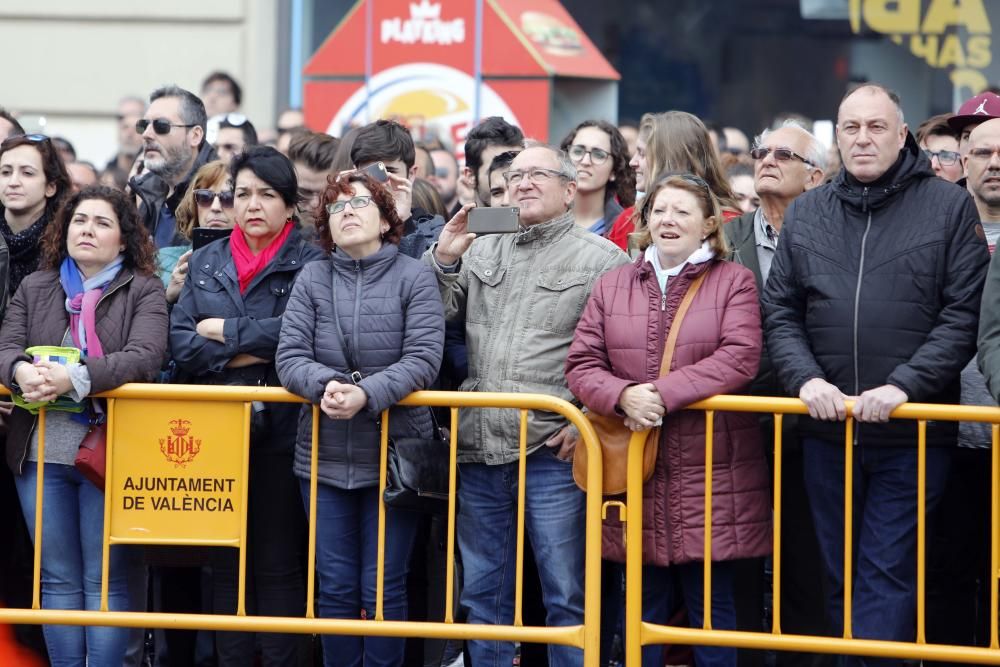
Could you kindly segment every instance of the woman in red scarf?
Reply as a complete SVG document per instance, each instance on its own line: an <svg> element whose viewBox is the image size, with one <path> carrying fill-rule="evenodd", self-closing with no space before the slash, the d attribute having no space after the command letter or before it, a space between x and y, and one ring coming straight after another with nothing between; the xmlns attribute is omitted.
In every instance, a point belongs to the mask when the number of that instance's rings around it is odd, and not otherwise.
<svg viewBox="0 0 1000 667"><path fill-rule="evenodd" d="M171 315L170 343L172 356L185 381L207 384L280 386L273 362L286 303L296 276L305 264L324 256L321 250L303 240L296 225L297 181L292 164L272 147L258 146L234 157L230 167L236 225L228 238L210 243L191 255L187 279ZM293 404L255 404L251 435L248 524L247 609L250 614L299 617L305 614L304 573L306 521L292 462L298 406ZM217 549L213 550L214 612L235 614L237 590L237 550ZM216 633L219 666L254 664L254 636L249 633ZM264 665L297 664L301 641L296 635L264 634L260 639Z"/></svg>

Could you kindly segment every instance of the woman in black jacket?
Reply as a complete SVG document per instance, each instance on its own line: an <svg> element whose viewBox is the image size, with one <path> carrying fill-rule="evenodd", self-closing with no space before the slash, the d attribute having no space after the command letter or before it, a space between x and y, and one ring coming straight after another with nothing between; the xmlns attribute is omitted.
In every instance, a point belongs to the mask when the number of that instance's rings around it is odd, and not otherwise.
<svg viewBox="0 0 1000 667"><path fill-rule="evenodd" d="M272 147L254 147L234 158L229 169L234 189L236 226L228 239L212 242L191 255L187 281L171 314L171 355L188 382L229 385L280 385L273 363L284 310L294 279L305 264L323 256L321 250L302 239L293 222L298 187L292 164ZM306 529L305 517L291 470L296 406L281 404L256 404L252 423L248 512L247 609L252 614L301 617L304 613L304 549ZM213 560L215 612L235 614L237 590L237 553L232 550L220 550L223 555ZM254 662L254 636L249 633L216 633L220 665L248 665ZM295 635L263 634L261 641L264 665L295 664L300 641Z"/></svg>
<svg viewBox="0 0 1000 667"><path fill-rule="evenodd" d="M287 305L277 357L278 372L285 387L320 407L325 415L320 421L318 470L316 567L319 575L319 612L324 618L370 618L375 612L378 515L379 415L414 390L426 388L437 376L443 348L444 316L437 282L428 266L399 252L403 227L390 192L366 173L354 172L326 187L316 219L327 221L317 225L321 243L331 253L328 259L305 268ZM386 508L384 619L405 620L407 607L406 584L407 568L417 529L417 514ZM326 666L399 666L403 661L404 638L322 636ZM310 496L311 406L305 406L300 413L294 469L307 507ZM433 428L429 408L394 408L390 411L389 430L392 436L431 436Z"/></svg>

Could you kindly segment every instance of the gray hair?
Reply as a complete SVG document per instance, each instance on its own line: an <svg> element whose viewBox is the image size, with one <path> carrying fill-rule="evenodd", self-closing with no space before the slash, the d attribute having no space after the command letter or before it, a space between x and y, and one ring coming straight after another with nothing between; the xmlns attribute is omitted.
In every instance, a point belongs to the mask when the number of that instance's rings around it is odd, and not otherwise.
<svg viewBox="0 0 1000 667"><path fill-rule="evenodd" d="M180 99L180 116L184 124L201 127L203 131L206 130L207 116L203 102L198 96L174 84L161 86L151 93L149 98L150 104L160 98L169 97Z"/></svg>
<svg viewBox="0 0 1000 667"><path fill-rule="evenodd" d="M827 152L822 143L818 140L816 136L808 130L799 122L793 119L786 119L779 128L774 129L792 128L801 131L807 138L807 145L804 157L815 167L822 171L826 171L827 161ZM754 148L759 147L774 130L766 127L754 140Z"/></svg>

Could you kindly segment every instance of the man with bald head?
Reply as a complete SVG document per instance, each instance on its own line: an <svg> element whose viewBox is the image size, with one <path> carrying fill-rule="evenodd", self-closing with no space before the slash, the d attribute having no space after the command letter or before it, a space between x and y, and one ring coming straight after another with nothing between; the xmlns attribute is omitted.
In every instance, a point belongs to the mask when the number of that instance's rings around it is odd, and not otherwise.
<svg viewBox="0 0 1000 667"><path fill-rule="evenodd" d="M852 633L859 638L913 641L916 603L917 423L907 420L888 420L892 411L906 401L954 404L960 397L959 373L975 353L975 337L982 286L989 257L975 207L965 191L937 177L907 127L897 94L880 85L869 82L845 95L837 114L836 137L844 165L832 182L802 194L786 209L782 233L763 295L767 349L785 390L803 400L810 414L799 421L806 488L829 585L828 613L834 636L843 633L843 587L853 588ZM958 431L955 422L926 423L926 507L932 512L944 488ZM845 420L849 412L855 421L852 440L855 569L852 582L843 580L844 528Z"/></svg>
<svg viewBox="0 0 1000 667"><path fill-rule="evenodd" d="M466 205L442 230L437 242L424 257L437 274L447 319L465 321L469 376L459 389L466 391L546 393L576 402L565 381L564 366L576 326L595 279L629 259L612 243L575 225L571 207L576 189L576 167L563 151L550 146L534 146L519 153L504 173L511 204L520 208L521 232L482 236L468 233ZM458 460L460 477L457 528L464 573L461 604L469 610L469 623L506 624L513 623L515 520L518 494L519 420L512 410L467 410L460 411ZM536 559L549 627L582 624L585 497L573 482L571 461L574 438L564 419L555 414L533 411L528 416L527 435L525 530ZM513 643L470 641L468 645L472 665L510 665L514 657ZM581 650L549 645L549 666L562 667L583 665Z"/></svg>

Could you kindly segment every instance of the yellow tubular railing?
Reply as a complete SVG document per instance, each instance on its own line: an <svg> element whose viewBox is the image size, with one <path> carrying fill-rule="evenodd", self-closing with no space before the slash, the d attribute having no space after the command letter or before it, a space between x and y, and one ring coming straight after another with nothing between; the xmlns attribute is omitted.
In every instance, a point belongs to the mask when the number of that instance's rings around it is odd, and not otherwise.
<svg viewBox="0 0 1000 667"><path fill-rule="evenodd" d="M100 611L42 609L40 591L44 466L38 465L32 600L32 609L0 608L0 623L58 624L257 632L334 634L467 640L510 641L564 645L583 649L584 667L599 666L600 617L600 582L602 479L601 451L592 425L575 406L559 398L537 394L468 393L427 391L410 394L399 404L450 408L450 463L444 620L440 622L383 621L383 596L385 569L385 510L382 492L379 496L377 584L375 620L315 618L316 594L315 562L320 409L312 406L312 427L308 546L309 563L306 586L306 611L303 618L247 616L245 612L246 520L249 461L249 428L245 428L240 462L244 481L240 485L242 521L240 532L238 608L235 614L219 615L108 611L108 574L110 548L118 543L143 544L142 539L114 540L109 538L110 503L106 501ZM515 617L512 625L475 625L454 623L454 591L458 428L458 410L470 408L500 408L520 411L519 444L520 448ZM553 412L563 416L580 431L588 453L585 533L584 616L582 625L559 627L523 626L522 603L525 502L527 421L529 409ZM252 402L305 403L303 399L280 388L188 385L129 384L98 396L109 399L107 486L111 490L115 472L111 466L116 408L132 400L150 400L235 403L243 406L244 424L249 424ZM386 410L381 421L380 491L385 492L389 417ZM38 460L45 461L45 410L40 411ZM176 539L171 544L207 544L205 539Z"/></svg>
<svg viewBox="0 0 1000 667"><path fill-rule="evenodd" d="M734 647L752 649L859 655L874 657L1000 665L1000 643L998 639L998 615L1000 567L1000 408L908 403L894 410L890 417L918 421L917 520L917 582L916 637L913 643L852 638L851 617L852 610L854 446L855 422L850 417L846 420L844 486L844 626L842 638L784 634L781 629L782 424L784 414L808 414L805 405L797 399L732 396L717 396L687 407L706 412L705 552L704 575L704 622L702 628L662 626L642 621L641 596L642 536L642 451L646 437L632 438L628 455L626 553L625 665L641 665L641 647L656 644L679 644ZM991 483L991 514L990 647L981 647L928 644L926 637L926 499L927 452L926 429L928 421L966 421L992 424ZM725 411L774 414L774 459L773 615L770 633L711 630L711 482L714 414ZM849 415L854 401L846 401Z"/></svg>

